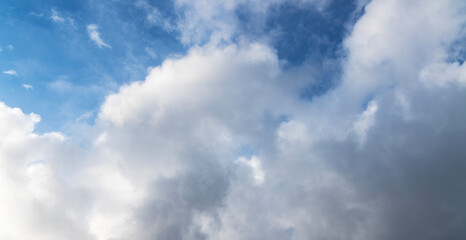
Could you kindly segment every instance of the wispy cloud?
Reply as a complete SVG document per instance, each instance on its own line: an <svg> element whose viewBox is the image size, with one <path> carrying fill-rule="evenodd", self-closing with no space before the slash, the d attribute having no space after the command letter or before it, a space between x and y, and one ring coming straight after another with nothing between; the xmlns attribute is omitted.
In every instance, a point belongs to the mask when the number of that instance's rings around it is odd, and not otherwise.
<svg viewBox="0 0 466 240"><path fill-rule="evenodd" d="M32 16L38 17L42 17L45 15L42 13L30 12L29 14Z"/></svg>
<svg viewBox="0 0 466 240"><path fill-rule="evenodd" d="M155 7L151 6L148 2L143 0L140 0L135 3L135 6L145 11L146 13L146 19L149 24L154 26L158 26L169 32L172 31L176 30L176 25L173 23L167 18Z"/></svg>
<svg viewBox="0 0 466 240"><path fill-rule="evenodd" d="M52 22L62 24L66 24L74 28L75 26L75 22L73 18L67 16L63 16L63 14L59 13L58 10L54 9L51 9L51 14L49 18Z"/></svg>
<svg viewBox="0 0 466 240"><path fill-rule="evenodd" d="M10 45L5 46L4 48L0 46L0 52L3 52L5 48L5 50L10 50L10 51L14 50L14 46L10 44Z"/></svg>
<svg viewBox="0 0 466 240"><path fill-rule="evenodd" d="M54 22L64 23L65 21L65 19L59 16L57 10L53 9L52 8L51 13L52 13L50 17L50 19Z"/></svg>
<svg viewBox="0 0 466 240"><path fill-rule="evenodd" d="M17 76L17 72L14 70L7 70L3 71L4 74Z"/></svg>
<svg viewBox="0 0 466 240"><path fill-rule="evenodd" d="M48 86L52 89L59 92L66 92L71 90L75 87L71 82L66 79L68 78L64 76L60 76L56 81L50 83Z"/></svg>
<svg viewBox="0 0 466 240"><path fill-rule="evenodd" d="M90 39L100 48L106 47L104 48L111 48L111 46L103 41L100 36L100 34L98 30L98 26L95 24L89 24L87 27L88 34Z"/></svg>
<svg viewBox="0 0 466 240"><path fill-rule="evenodd" d="M145 50L148 55L152 58L154 59L157 58L157 54L154 49L150 48L151 47L146 47Z"/></svg>
<svg viewBox="0 0 466 240"><path fill-rule="evenodd" d="M21 86L27 90L32 90L33 88L33 86L28 84L24 84Z"/></svg>

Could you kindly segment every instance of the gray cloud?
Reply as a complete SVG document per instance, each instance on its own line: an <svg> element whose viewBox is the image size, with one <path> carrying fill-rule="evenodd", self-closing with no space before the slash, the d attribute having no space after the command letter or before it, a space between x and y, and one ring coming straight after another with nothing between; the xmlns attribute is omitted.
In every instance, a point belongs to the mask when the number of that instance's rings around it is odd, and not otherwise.
<svg viewBox="0 0 466 240"><path fill-rule="evenodd" d="M122 86L118 92L107 97L93 126L81 136L65 136L59 133L35 134L34 126L41 118L0 104L0 164L0 194L5 200L0 206L0 221L15 227L0 230L0 237L30 239L353 239L463 239L465 235L465 161L466 123L464 67L462 63L451 61L452 45L463 37L461 30L466 20L460 9L465 6L462 1L416 1L412 2L375 0L366 6L365 12L344 42L347 51L340 85L309 102L299 98L302 76L312 72L312 67L288 70L282 69L274 50L264 44L249 42L219 46L214 43L192 48L186 56L166 60L161 66L153 68L145 80Z"/></svg>

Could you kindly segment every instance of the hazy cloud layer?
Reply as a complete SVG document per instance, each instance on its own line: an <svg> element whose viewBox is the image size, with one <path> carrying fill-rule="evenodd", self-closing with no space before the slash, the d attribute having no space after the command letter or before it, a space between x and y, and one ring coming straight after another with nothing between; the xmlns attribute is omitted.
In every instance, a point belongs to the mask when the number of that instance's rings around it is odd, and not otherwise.
<svg viewBox="0 0 466 240"><path fill-rule="evenodd" d="M109 95L102 105L95 124L85 129L80 136L67 136L54 132L39 135L34 132L34 125L40 120L39 116L0 104L0 224L10 227L0 229L0 239L94 239L98 240L123 239L381 239L464 239L466 219L466 108L465 69L462 62L453 60L452 44L464 37L466 3L460 0L428 1L374 0L365 7L365 11L344 41L346 55L342 60L343 72L338 86L309 101L299 97L303 84L299 79L312 73L312 68L283 69L274 49L265 44L247 40L236 43L220 44L212 39L206 45L192 47L185 56L165 60L161 65L151 69L145 80L122 86L117 93ZM218 9L234 8L236 2L222 1L213 5L208 1L195 2L176 1L187 8L186 22L201 23L218 15ZM89 36L100 47L106 47L94 25L88 25ZM191 37L191 31L211 31L211 25L204 27L186 26L185 33ZM249 1L253 9L265 9L270 2ZM213 26L221 34L231 34L221 26ZM207 7L212 6L212 11L199 11Z"/></svg>

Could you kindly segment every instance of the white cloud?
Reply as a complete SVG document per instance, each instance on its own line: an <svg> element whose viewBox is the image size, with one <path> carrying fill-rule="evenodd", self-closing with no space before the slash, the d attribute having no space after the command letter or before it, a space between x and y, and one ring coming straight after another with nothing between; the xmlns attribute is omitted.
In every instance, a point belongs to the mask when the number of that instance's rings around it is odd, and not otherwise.
<svg viewBox="0 0 466 240"><path fill-rule="evenodd" d="M88 26L87 24L87 29L89 37L99 48L103 48L103 47L107 48L111 48L111 46L103 41L100 36L100 34L98 30L98 26L94 24L89 24Z"/></svg>
<svg viewBox="0 0 466 240"><path fill-rule="evenodd" d="M441 86L445 87L450 84L462 87L466 87L466 65L456 62L448 63L444 61L440 61L432 64L423 69L420 75L420 80L428 85Z"/></svg>
<svg viewBox="0 0 466 240"><path fill-rule="evenodd" d="M126 231L153 237L192 238L193 234L204 234L211 239L394 239L407 238L413 235L428 239L431 233L421 230L436 222L427 214L435 214L433 218L452 223L453 219L441 214L443 204L449 201L431 197L435 192L454 196L463 187L461 183L447 177L451 165L459 164L465 154L460 146L464 139L464 111L457 115L460 103L465 101L464 90L445 85L441 88L426 85L424 79L436 79L443 68L425 73L432 63L445 62L448 43L453 41L463 20L459 21L453 2L421 1L407 5L403 2L378 0L369 4L364 15L356 25L352 34L345 42L348 53L341 86L309 103L296 100L296 88L282 86L282 82L293 84L280 69L276 56L267 46L251 44L233 45L218 49L209 45L192 49L186 57L169 60L151 71L146 80L122 87L119 93L109 96L102 107L99 119L100 124L111 127L99 145L125 146L128 152L147 143L155 147L148 156L165 156L144 161L148 157L139 153L131 158L157 165L154 169L172 170L164 183L156 181L152 186L187 189L176 194L164 188L143 204L142 210L151 214L136 213L136 228ZM183 174L193 168L210 176L222 175L224 165L234 177L221 176L217 181L229 181L228 187L217 185L209 189L221 189L222 207L200 211L198 199L210 207L218 205L216 198L203 199L205 192L194 183L188 187L180 183L192 178ZM260 155L260 161L240 160L249 168L243 169L240 164L231 165L237 148L245 144L251 145ZM422 178L426 181L439 173L446 188L432 189L415 179ZM291 120L277 123L267 130L264 114L268 110L272 116L289 115ZM169 196L171 203L181 201L185 214L163 209L165 201L161 196ZM461 202L466 196L462 195L449 202L456 206L447 211L458 217L464 216ZM214 164L219 172L209 167L195 168L179 155L180 151L196 158L196 164ZM459 64L452 64L447 83L461 80ZM169 227L163 227L160 217L146 218L163 213L171 219L190 219L185 222L169 221ZM454 146L443 149L449 137L455 137ZM459 226L452 230L454 237L464 234ZM415 222L405 221L406 213L415 218ZM423 213L424 206L435 212ZM168 163L160 164L161 159L171 159ZM367 99L373 99L364 110ZM448 222L438 228L447 229ZM403 222L406 228L400 227L397 222ZM262 178L261 173L267 173L267 179ZM452 157L445 161L443 154ZM215 156L213 163L208 156ZM162 205L150 205L160 201Z"/></svg>
<svg viewBox="0 0 466 240"><path fill-rule="evenodd" d="M239 158L236 162L247 165L247 166L251 168L253 175L254 180L257 185L259 185L263 183L265 179L265 174L261 166L261 160L256 156L252 156L249 160L243 157Z"/></svg>
<svg viewBox="0 0 466 240"><path fill-rule="evenodd" d="M12 45L8 45L7 48L9 50L14 50L14 46Z"/></svg>
<svg viewBox="0 0 466 240"><path fill-rule="evenodd" d="M14 70L6 70L4 71L3 72L3 73L8 75L17 76L17 72Z"/></svg>
<svg viewBox="0 0 466 240"><path fill-rule="evenodd" d="M28 84L24 84L21 86L27 90L32 90L33 88L33 86Z"/></svg>
<svg viewBox="0 0 466 240"><path fill-rule="evenodd" d="M33 133L34 126L41 118L37 115L32 113L27 115L17 108L9 108L0 102L0 118L2 123L0 127L0 154L1 158L0 163L2 167L0 171L0 195L2 199L0 222L10 227L0 229L0 237L7 239L15 238L28 239L90 239L80 222L84 221L84 216L79 207L79 199L67 194L63 183L57 175L58 171L57 165L67 154L67 150L61 151L61 147L67 148L59 134L50 134L40 135Z"/></svg>
<svg viewBox="0 0 466 240"><path fill-rule="evenodd" d="M54 22L56 23L65 24L65 23L74 28L75 28L75 23L74 19L70 17L60 16L60 13L55 9L51 9L51 14L49 18Z"/></svg>
<svg viewBox="0 0 466 240"><path fill-rule="evenodd" d="M150 74L144 82L136 82L130 85L122 87L121 93L108 96L106 103L102 106L101 119L120 125L131 123L150 121L162 117L167 108L172 108L174 103L178 107L197 104L201 107L205 104L216 104L220 111L220 104L234 104L226 99L220 102L216 101L210 102L224 94L231 97L238 97L237 101L242 102L246 100L239 98L244 94L240 92L223 92L220 87L216 92L212 89L223 84L235 84L246 92L261 91L259 87L270 90L270 93L279 90L270 88L266 83L256 83L248 88L250 83L247 79L262 79L266 82L269 76L277 73L278 61L270 49L262 45L255 44L244 48L232 45L222 49L217 49L209 47L192 49L190 54L182 59L165 61L161 67L153 68ZM245 68L249 65L257 66L257 70L251 67L251 71L244 73L244 77L240 74L233 72L244 66ZM224 76L221 82L218 76ZM267 101L263 99L259 103Z"/></svg>

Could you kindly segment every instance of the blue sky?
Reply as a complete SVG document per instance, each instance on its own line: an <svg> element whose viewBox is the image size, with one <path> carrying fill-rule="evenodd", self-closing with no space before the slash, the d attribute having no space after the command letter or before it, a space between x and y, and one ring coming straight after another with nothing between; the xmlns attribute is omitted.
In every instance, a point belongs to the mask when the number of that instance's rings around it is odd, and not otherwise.
<svg viewBox="0 0 466 240"><path fill-rule="evenodd" d="M462 0L143 0L93 0L71 1L47 0L2 0L0 8L0 239L43 240L178 239L194 240L237 239L299 240L318 239L347 240L466 239L466 147L466 64L466 2Z"/></svg>
<svg viewBox="0 0 466 240"><path fill-rule="evenodd" d="M149 67L158 66L165 58L178 55L184 55L191 45L204 43L182 43L180 39L180 30L174 26L182 15L175 11L174 3L169 1L128 2L123 1L2 1L0 19L1 45L4 50L0 56L1 71L16 70L16 75L2 74L1 101L41 115L42 121L35 128L40 132L55 130L67 131L77 121L93 122L100 105L108 94L117 91L122 84L145 79ZM357 13L356 3L349 1L333 1L328 8L321 10L314 7L301 8L292 4L281 4L273 6L263 17L263 22L256 22L252 20L257 14L245 5L239 7L234 14L239 26L239 36L255 39L271 35L268 40L286 67L298 66L309 60L318 64L323 59L336 59L344 53L341 47L342 38L348 34ZM339 68L321 66L320 85L303 89L303 97L308 98L331 87ZM89 38L87 28L91 24L96 24L102 40L111 47L99 46ZM173 26L169 29L155 20L148 19L150 11L147 6L158 9L159 17ZM28 84L31 88L23 87ZM14 46L11 50L7 46ZM230 39L234 42L239 39Z"/></svg>
<svg viewBox="0 0 466 240"><path fill-rule="evenodd" d="M65 130L68 125L79 119L91 122L106 95L117 90L120 85L138 80L143 80L149 67L158 65L168 56L185 53L186 47L178 41L176 32L168 32L147 22L144 16L144 12L132 3L103 1L97 3L82 1L2 1L0 19L1 45L4 50L0 56L2 71L15 70L17 75L2 75L1 100L15 106L41 114L43 120L37 127L39 131L58 130ZM85 27L90 24L96 24L101 37L111 48L99 48L89 37ZM23 84L31 85L33 89L24 89ZM14 46L11 50L7 46Z"/></svg>

